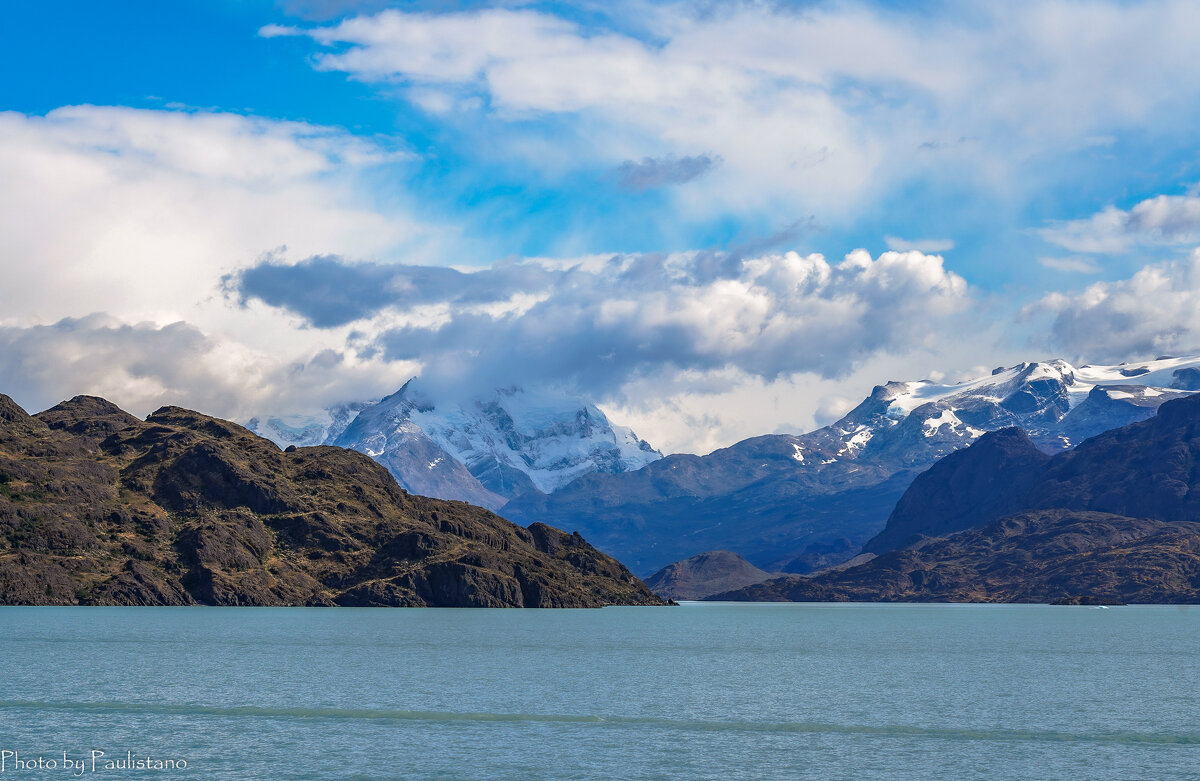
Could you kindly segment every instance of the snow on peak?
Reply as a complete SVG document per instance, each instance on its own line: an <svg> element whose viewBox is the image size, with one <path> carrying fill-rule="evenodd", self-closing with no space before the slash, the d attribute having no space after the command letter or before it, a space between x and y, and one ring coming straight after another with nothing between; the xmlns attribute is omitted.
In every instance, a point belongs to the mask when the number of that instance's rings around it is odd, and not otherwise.
<svg viewBox="0 0 1200 781"><path fill-rule="evenodd" d="M1104 430L1151 416L1160 403L1200 389L1200 356L1164 357L1149 361L1111 366L1086 365L1077 367L1061 359L996 368L989 374L953 384L933 381L890 381L874 389L873 394L836 423L803 436L806 448L841 461L880 460L914 468L971 443L986 432L1009 426L1023 427L1043 448L1051 451L1072 446Z"/></svg>
<svg viewBox="0 0 1200 781"><path fill-rule="evenodd" d="M515 385L462 403L429 402L409 409L407 418L454 458L465 464L475 475L515 471L523 473L539 491L548 493L589 472L622 472L637 469L663 456L625 427L613 425L599 408L586 400L543 389L528 390ZM419 386L410 388L409 395L416 397L420 392Z"/></svg>
<svg viewBox="0 0 1200 781"><path fill-rule="evenodd" d="M965 425L951 409L943 409L937 417L926 418L921 424L926 437L937 435L946 425L952 430L962 430L974 438L981 436L985 431Z"/></svg>

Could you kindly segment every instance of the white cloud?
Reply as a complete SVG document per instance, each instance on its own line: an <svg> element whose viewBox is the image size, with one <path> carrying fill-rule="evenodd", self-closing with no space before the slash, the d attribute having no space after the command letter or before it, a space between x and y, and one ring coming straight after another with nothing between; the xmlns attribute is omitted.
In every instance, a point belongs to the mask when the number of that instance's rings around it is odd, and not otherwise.
<svg viewBox="0 0 1200 781"><path fill-rule="evenodd" d="M357 171L393 160L392 152L334 129L223 114L80 106L55 110L43 117L0 112L0 255L5 265L5 283L0 289L0 316L5 322L44 323L96 311L107 311L128 321L152 320L162 324L183 319L209 329L219 324L228 308L217 296L220 274L282 244L299 253L341 251L369 257L424 240L428 231L404 214L376 211L357 184Z"/></svg>
<svg viewBox="0 0 1200 781"><path fill-rule="evenodd" d="M40 116L0 113L0 252L6 276L0 291L0 389L34 410L81 392L103 395L140 414L169 402L231 417L313 410L327 403L383 396L419 370L441 378L517 376L544 382L578 381L587 392L628 400L620 388L665 366L685 373L733 371L768 390L800 368L833 375L885 351L903 352L928 341L944 318L962 310L969 298L965 283L937 258L914 252L870 256L859 250L837 263L793 253L749 259L712 253L508 261L468 272L430 265L440 235L398 210L382 211L364 193L358 172L397 160L393 150L331 128L224 114L78 106ZM223 294L222 279L252 265L308 271L290 282L267 274L242 302ZM330 253L366 258L368 262L303 266L293 258ZM721 435L750 434L761 418L727 415ZM336 286L347 268L358 274L339 299ZM411 266L382 262L410 249Z"/></svg>
<svg viewBox="0 0 1200 781"><path fill-rule="evenodd" d="M359 175L403 157L385 145L331 128L228 114L77 105L37 116L0 112L0 261L4 274L0 292L0 390L35 409L79 393L103 394L139 413L165 403L188 404L218 415L243 416L247 410L307 409L393 390L417 368L413 364L360 360L345 348L350 329L301 329L295 317L263 305L236 306L221 293L221 277L284 244L283 256L338 251L378 259L406 249L419 259L439 243L438 229L417 223L403 208L377 209ZM315 356L345 355L339 366L311 364Z"/></svg>
<svg viewBox="0 0 1200 781"><path fill-rule="evenodd" d="M1050 315L1051 321L1046 340L1071 355L1095 362L1117 362L1168 353L1188 353L1200 350L1200 250L1194 250L1188 258L1144 267L1128 279L1108 282L1097 282L1076 294L1053 293L1026 309L1026 316Z"/></svg>
<svg viewBox="0 0 1200 781"><path fill-rule="evenodd" d="M254 349L230 339L216 340L189 323L178 322L160 326L150 322L127 323L108 315L94 314L79 318L67 318L52 324L21 327L0 325L0 377L5 377L3 391L32 413L78 394L101 395L140 417L165 404L185 406L215 415L244 420L256 413L314 409L348 399L377 398L391 392L415 372L414 364L364 361L345 351L313 349L290 355Z"/></svg>
<svg viewBox="0 0 1200 781"><path fill-rule="evenodd" d="M855 4L816 4L797 11L781 4L739 3L694 8L691 4L637 5L647 40L611 30L586 28L545 11L497 8L436 14L387 11L301 31L331 50L316 54L316 67L345 72L355 79L404 85L429 106L453 106L464 93L486 98L486 109L462 115L463 128L486 135L490 148L504 148L538 166L617 164L624 160L707 154L721 157L725 165L673 192L677 201L700 215L724 211L818 212L835 216L879 195L891 183L918 174L1009 188L1054 174L1038 160L1102 143L1152 123L1161 132L1189 132L1196 117L1192 106L1200 88L1200 7L1184 0L1159 0L1140 4L1051 2L1017 4L983 1L930 16ZM573 118L578 135L529 136L530 120L553 115ZM574 144L573 154L552 150Z"/></svg>
<svg viewBox="0 0 1200 781"><path fill-rule="evenodd" d="M926 253L938 253L950 251L955 248L955 241L948 239L924 239L908 240L892 236L885 236L885 243L888 249L895 251L918 251Z"/></svg>
<svg viewBox="0 0 1200 781"><path fill-rule="evenodd" d="M1200 240L1200 197L1192 195L1176 196L1160 195L1140 202L1127 211L1110 206L1088 218L1061 222L1038 231L1044 239L1073 252L1104 254L1125 252L1140 245L1153 244L1185 244Z"/></svg>

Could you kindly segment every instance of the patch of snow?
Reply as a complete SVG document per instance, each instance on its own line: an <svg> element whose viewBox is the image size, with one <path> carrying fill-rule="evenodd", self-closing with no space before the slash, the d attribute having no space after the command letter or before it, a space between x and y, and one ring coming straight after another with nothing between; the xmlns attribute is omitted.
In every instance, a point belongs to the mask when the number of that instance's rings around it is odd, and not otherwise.
<svg viewBox="0 0 1200 781"><path fill-rule="evenodd" d="M844 442L843 447L838 451L838 455L850 454L860 450L871 440L876 432L868 426L864 425L860 425L852 434L848 431L842 430L843 436L850 435Z"/></svg>
<svg viewBox="0 0 1200 781"><path fill-rule="evenodd" d="M950 409L942 409L941 413L935 418L927 418L922 424L924 436L929 437L934 436L944 426L948 426L953 430L961 430L972 438L976 438L983 435L984 431L967 425Z"/></svg>

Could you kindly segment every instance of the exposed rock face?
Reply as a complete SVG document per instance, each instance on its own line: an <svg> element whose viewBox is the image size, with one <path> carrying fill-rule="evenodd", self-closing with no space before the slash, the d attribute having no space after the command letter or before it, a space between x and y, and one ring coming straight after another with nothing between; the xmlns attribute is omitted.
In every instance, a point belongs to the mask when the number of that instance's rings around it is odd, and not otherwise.
<svg viewBox="0 0 1200 781"><path fill-rule="evenodd" d="M737 589L776 577L780 573L771 573L758 569L737 554L727 551L710 551L669 565L645 580L646 584L656 593L666 598L678 600L698 600L716 593Z"/></svg>
<svg viewBox="0 0 1200 781"><path fill-rule="evenodd" d="M886 382L838 422L806 434L755 437L704 456L673 455L631 473L587 475L547 496L532 494L517 497L504 506L504 515L521 523L562 518L641 574L701 550L734 549L761 568L803 573L850 558L883 529L890 513L913 478L945 456L968 446L991 431L1015 426L1026 432L1038 449L1057 453L1105 430L1153 417L1159 405L1199 389L1200 358L1163 358L1136 365L1076 367L1064 361L1025 363L954 385L926 382Z"/></svg>
<svg viewBox="0 0 1200 781"><path fill-rule="evenodd" d="M915 481L890 518L887 529L868 546L880 555L856 566L806 577L778 579L720 596L726 599L769 600L875 600L1171 602L1192 603L1200 600L1200 395L1163 403L1155 418L1119 428L1089 439L1074 450L1048 457L1038 452L1021 431L1005 430L985 437L964 451L948 456Z"/></svg>
<svg viewBox="0 0 1200 781"><path fill-rule="evenodd" d="M1137 519L1099 513L1053 510L1025 513L998 520L985 527L924 541L914 548L889 552L858 566L808 577L793 575L710 597L714 600L755 601L857 601L1020 602L1078 604L1169 603L1192 604L1200 602L1200 524Z"/></svg>
<svg viewBox="0 0 1200 781"><path fill-rule="evenodd" d="M360 453L333 447L289 448L288 452L234 424L176 407L164 407L142 422L101 399L79 396L33 418L0 394L0 604L231 605L324 605L566 607L664 603L622 566L580 538L539 523L523 529L479 507L406 494L384 468Z"/></svg>

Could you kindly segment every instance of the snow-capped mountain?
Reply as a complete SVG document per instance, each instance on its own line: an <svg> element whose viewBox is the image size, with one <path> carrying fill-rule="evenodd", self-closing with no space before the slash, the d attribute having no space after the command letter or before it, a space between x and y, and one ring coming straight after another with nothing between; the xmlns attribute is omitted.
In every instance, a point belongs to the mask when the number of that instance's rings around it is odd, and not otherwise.
<svg viewBox="0 0 1200 781"><path fill-rule="evenodd" d="M560 519L642 574L705 550L733 550L763 569L802 572L848 559L882 529L893 506L915 476L947 454L971 444L986 431L1019 425L1047 452L1061 451L1103 431L1151 417L1162 402L1200 389L1200 355L1110 366L1075 366L1060 360L1016 365L963 383L891 382L875 387L870 396L836 423L802 435L766 435L752 438L704 456L672 455L631 473L588 475L547 496L532 494L518 497L504 507L505 516L522 523Z"/></svg>
<svg viewBox="0 0 1200 781"><path fill-rule="evenodd" d="M990 375L955 384L940 384L930 381L889 383L876 387L871 395L837 423L802 436L798 455L811 446L825 459L890 461L901 467L926 463L967 445L986 432L1010 426L1022 427L1042 449L1052 452L1065 449L1106 430L1151 417L1161 403L1200 389L1200 357L1163 357L1152 361L1114 366L1073 366L1062 359L995 369Z"/></svg>
<svg viewBox="0 0 1200 781"><path fill-rule="evenodd" d="M615 473L637 469L663 456L625 427L612 424L593 403L554 392L511 387L461 403L443 402L422 391L419 380L412 380L398 391L378 402L335 408L320 416L254 420L250 428L282 445L331 444L362 451L384 464L407 490L439 498L461 499L496 510L514 496L532 492L550 493L585 473Z"/></svg>

